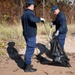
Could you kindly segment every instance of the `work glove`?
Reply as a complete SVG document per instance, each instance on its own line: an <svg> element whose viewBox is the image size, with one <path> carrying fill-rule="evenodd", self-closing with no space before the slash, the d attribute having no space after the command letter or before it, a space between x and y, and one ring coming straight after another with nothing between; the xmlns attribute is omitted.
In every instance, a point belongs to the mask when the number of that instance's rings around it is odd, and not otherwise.
<svg viewBox="0 0 75 75"><path fill-rule="evenodd" d="M45 19L44 18L40 18L41 22L45 23Z"/></svg>
<svg viewBox="0 0 75 75"><path fill-rule="evenodd" d="M50 23L50 28L52 28L53 24L53 22Z"/></svg>
<svg viewBox="0 0 75 75"><path fill-rule="evenodd" d="M59 30L57 30L55 34L55 36L58 36L59 34Z"/></svg>

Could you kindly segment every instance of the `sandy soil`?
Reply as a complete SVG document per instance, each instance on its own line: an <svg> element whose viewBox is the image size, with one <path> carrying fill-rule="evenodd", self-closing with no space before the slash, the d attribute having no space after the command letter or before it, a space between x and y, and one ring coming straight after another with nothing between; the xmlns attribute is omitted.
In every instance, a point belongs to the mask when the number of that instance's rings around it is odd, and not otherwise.
<svg viewBox="0 0 75 75"><path fill-rule="evenodd" d="M64 67L56 64L56 65L45 63L44 64L40 62L43 61L45 62L45 59L47 62L47 59L49 63L50 62L49 58L44 54L45 51L49 49L49 41L48 43L47 39L43 38L43 36L37 36L37 43L36 48L34 53L35 55L33 56L32 61L33 63L31 64L33 64L36 69L37 67L37 72L33 73L28 73L24 72L24 70L22 68L24 64L23 65L24 54L24 50L19 50L21 51L17 52L16 48L14 48L8 47L7 50L7 55L0 56L0 75L75 75L75 36L68 36L66 39L65 46L65 50L68 55L68 56L70 59L70 61L71 67ZM41 60L36 58L35 54L36 56L39 52L40 53L41 51L41 55L42 54L40 58L41 58Z"/></svg>

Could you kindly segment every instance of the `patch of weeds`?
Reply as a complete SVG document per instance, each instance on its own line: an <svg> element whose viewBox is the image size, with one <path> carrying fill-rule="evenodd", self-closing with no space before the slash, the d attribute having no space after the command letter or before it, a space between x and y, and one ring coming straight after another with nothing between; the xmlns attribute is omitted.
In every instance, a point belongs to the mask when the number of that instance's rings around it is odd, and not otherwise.
<svg viewBox="0 0 75 75"><path fill-rule="evenodd" d="M3 48L4 47L4 43L0 43L0 48Z"/></svg>
<svg viewBox="0 0 75 75"><path fill-rule="evenodd" d="M3 55L4 55L4 53L1 49L0 51L0 56Z"/></svg>

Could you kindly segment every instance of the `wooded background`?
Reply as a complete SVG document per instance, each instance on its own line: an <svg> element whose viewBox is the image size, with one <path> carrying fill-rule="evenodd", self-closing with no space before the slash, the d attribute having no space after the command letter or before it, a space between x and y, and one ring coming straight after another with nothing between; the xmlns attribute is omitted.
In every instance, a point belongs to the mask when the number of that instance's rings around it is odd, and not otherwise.
<svg viewBox="0 0 75 75"><path fill-rule="evenodd" d="M51 12L51 7L54 5L58 5L61 11L62 10L66 16L67 20L67 23L75 23L75 5L73 4L74 3L70 4L71 2L68 2L65 0L38 0L34 0L36 5L37 5L37 6L34 11L35 11L35 14L39 17L44 17L46 20L47 21L49 22L55 18L55 17ZM0 0L0 23L6 22L10 24L15 22L14 21L20 22L19 21L21 20L21 16L23 13L25 8L25 4L27 0ZM63 2L65 1L67 2Z"/></svg>

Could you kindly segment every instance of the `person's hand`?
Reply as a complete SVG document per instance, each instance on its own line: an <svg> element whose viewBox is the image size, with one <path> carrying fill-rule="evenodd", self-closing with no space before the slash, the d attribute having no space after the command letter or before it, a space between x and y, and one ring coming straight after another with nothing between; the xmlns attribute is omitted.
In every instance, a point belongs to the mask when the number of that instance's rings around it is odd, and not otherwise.
<svg viewBox="0 0 75 75"><path fill-rule="evenodd" d="M45 20L44 18L40 18L41 22L43 22L44 24Z"/></svg>
<svg viewBox="0 0 75 75"><path fill-rule="evenodd" d="M50 28L52 28L53 24L53 22L50 23Z"/></svg>
<svg viewBox="0 0 75 75"><path fill-rule="evenodd" d="M59 30L57 30L55 34L55 36L58 36L59 34Z"/></svg>

